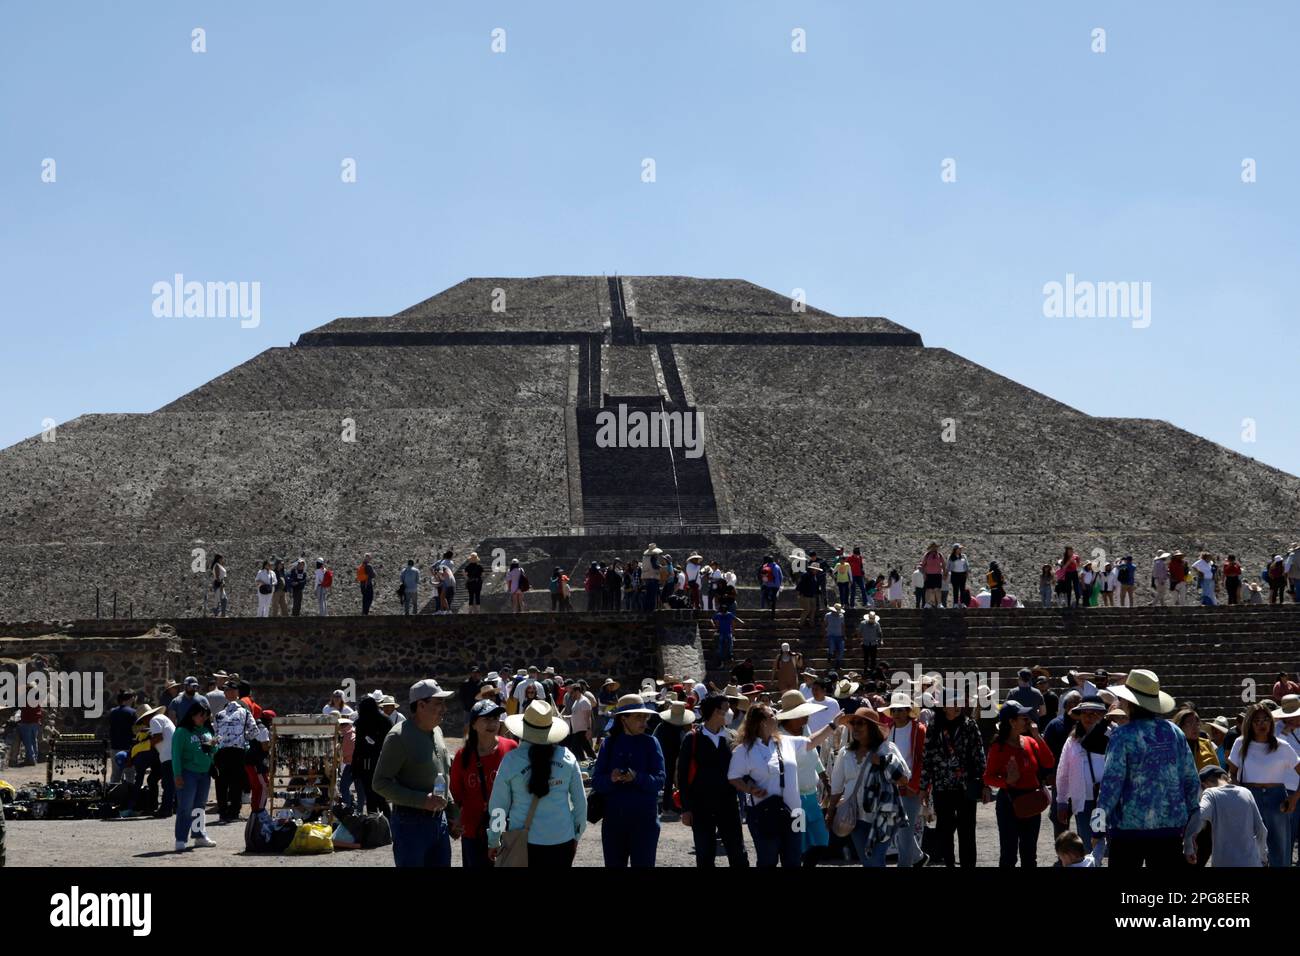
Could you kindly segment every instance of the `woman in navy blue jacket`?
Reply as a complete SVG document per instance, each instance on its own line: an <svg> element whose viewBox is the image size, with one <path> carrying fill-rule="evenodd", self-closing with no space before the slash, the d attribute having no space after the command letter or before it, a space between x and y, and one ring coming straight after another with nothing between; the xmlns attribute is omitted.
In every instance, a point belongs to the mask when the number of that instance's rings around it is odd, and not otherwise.
<svg viewBox="0 0 1300 956"><path fill-rule="evenodd" d="M605 866L613 868L634 867L654 867L660 828L658 813L658 800L666 779L664 757L658 740L645 732L648 717L657 712L645 705L640 695L630 694L620 698L614 710L610 735L600 750L592 778L593 788L607 798L601 834Z"/></svg>

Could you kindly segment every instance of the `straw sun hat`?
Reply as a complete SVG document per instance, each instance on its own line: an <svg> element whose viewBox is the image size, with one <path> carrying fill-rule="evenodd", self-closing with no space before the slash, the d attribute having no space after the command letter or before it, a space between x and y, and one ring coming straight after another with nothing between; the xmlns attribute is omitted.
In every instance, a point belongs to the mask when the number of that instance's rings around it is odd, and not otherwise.
<svg viewBox="0 0 1300 956"><path fill-rule="evenodd" d="M1113 694L1117 697L1142 707L1156 714L1165 714L1175 710L1176 702L1172 696L1160 690L1159 680L1156 674L1149 670L1137 669L1129 672L1125 684L1112 688Z"/></svg>
<svg viewBox="0 0 1300 956"><path fill-rule="evenodd" d="M774 715L778 721L793 720L808 717L824 709L826 705L806 700L800 691L796 689L784 692L780 699L780 710Z"/></svg>
<svg viewBox="0 0 1300 956"><path fill-rule="evenodd" d="M556 744L562 742L569 734L569 726L557 713L552 705L542 700L533 700L522 713L506 717L504 722L509 732L519 739L534 744Z"/></svg>

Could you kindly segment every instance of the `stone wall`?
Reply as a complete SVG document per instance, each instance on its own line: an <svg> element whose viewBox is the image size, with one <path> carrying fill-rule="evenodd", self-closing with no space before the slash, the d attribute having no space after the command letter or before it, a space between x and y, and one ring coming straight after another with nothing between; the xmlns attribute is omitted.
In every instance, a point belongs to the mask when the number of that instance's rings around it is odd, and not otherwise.
<svg viewBox="0 0 1300 956"><path fill-rule="evenodd" d="M125 620L75 621L41 637L4 635L30 632L32 624L0 625L0 656L17 658L39 653L51 658L50 668L96 669L105 673L105 694L112 695L125 688L140 690L155 701L166 682L192 674L203 680L215 670L236 671L252 683L257 701L282 713L319 712L333 689L345 685L359 696L378 687L404 704L408 687L419 678L434 677L447 689L457 689L473 663L504 672L534 664L555 667L558 673L597 682L610 675L629 688L672 663L679 676L694 665L693 677L703 678L696 621L689 612L664 612L650 616L619 614L492 614L413 617L388 616L269 619L178 619L164 623ZM449 732L458 732L464 723L459 702L452 700L446 724ZM60 714L58 727L66 732L75 724Z"/></svg>

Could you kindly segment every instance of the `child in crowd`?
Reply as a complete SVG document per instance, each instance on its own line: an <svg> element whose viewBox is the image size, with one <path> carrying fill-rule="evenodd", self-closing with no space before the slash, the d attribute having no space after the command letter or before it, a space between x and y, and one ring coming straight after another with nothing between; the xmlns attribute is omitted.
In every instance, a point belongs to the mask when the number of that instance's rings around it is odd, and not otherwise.
<svg viewBox="0 0 1300 956"><path fill-rule="evenodd" d="M1095 838L1091 853L1086 853L1082 839L1076 832L1067 830L1061 833L1056 840L1055 846L1060 866L1070 868L1099 868L1105 851L1105 839Z"/></svg>

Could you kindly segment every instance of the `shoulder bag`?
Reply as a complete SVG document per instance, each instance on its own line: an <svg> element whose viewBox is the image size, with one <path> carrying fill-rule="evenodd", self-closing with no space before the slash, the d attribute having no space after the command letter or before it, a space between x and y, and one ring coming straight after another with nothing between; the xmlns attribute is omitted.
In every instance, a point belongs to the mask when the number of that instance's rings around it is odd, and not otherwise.
<svg viewBox="0 0 1300 956"><path fill-rule="evenodd" d="M870 754L862 762L851 796L841 799L834 812L831 829L836 836L843 837L848 837L856 827L858 820L858 798L865 780L871 769ZM843 759L856 759L856 757L846 755Z"/></svg>
<svg viewBox="0 0 1300 956"><path fill-rule="evenodd" d="M508 830L502 833L500 846L495 862L495 867L528 867L528 835L540 798L534 794L523 828L519 830Z"/></svg>

